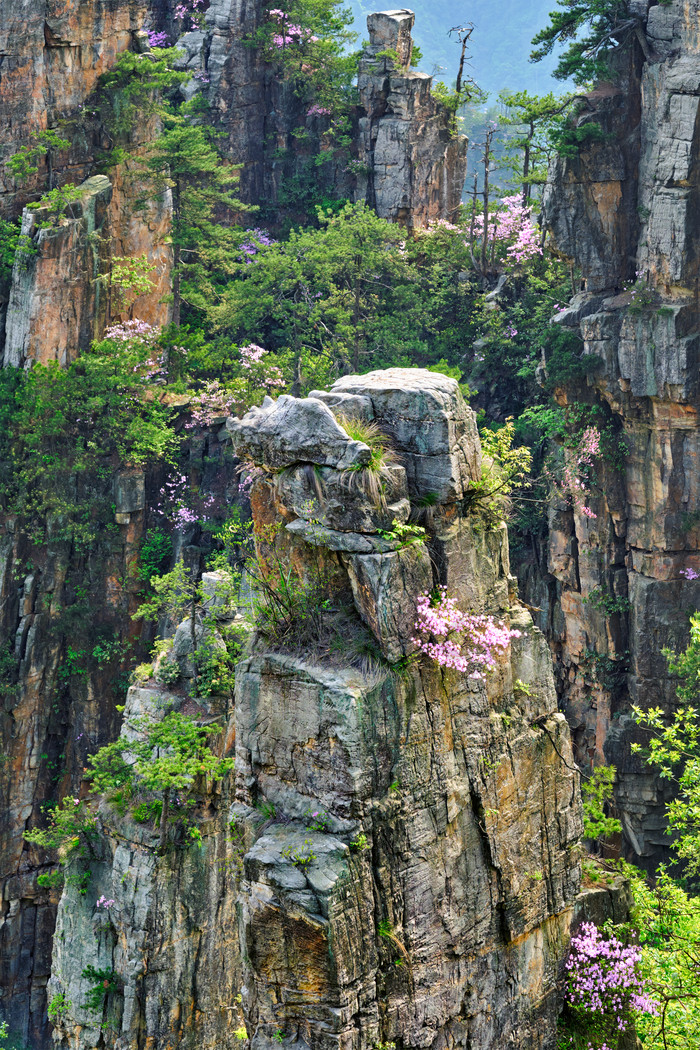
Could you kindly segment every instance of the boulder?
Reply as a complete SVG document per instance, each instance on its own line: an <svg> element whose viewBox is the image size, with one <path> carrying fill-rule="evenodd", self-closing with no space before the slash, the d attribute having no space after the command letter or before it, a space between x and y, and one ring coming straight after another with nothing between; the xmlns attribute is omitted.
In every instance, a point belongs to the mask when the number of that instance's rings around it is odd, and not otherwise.
<svg viewBox="0 0 700 1050"><path fill-rule="evenodd" d="M370 459L370 450L367 445L351 439L341 427L328 407L314 398L299 399L283 394L275 401L267 397L261 407L254 407L241 419L230 417L227 424L237 456L272 469L278 469L305 462L342 469L367 465Z"/></svg>
<svg viewBox="0 0 700 1050"><path fill-rule="evenodd" d="M400 451L407 474L409 489L413 498L433 496L440 502L453 502L464 497L471 481L480 479L481 469L481 451L474 413L466 404L457 382L451 377L421 369L392 368L359 376L345 376L332 385L331 394L345 393L368 398L371 402L375 419L391 438Z"/></svg>

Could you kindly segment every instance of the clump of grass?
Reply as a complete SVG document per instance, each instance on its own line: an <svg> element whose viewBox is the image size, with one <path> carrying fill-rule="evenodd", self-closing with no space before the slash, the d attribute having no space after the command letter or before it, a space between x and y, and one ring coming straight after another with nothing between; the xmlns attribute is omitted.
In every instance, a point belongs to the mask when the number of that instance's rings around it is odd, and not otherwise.
<svg viewBox="0 0 700 1050"><path fill-rule="evenodd" d="M385 487L392 475L392 469L399 461L389 438L375 421L366 421L356 417L347 417L339 416L338 422L351 439L366 444L370 450L369 464L354 466L343 472L347 479L348 487L364 494L378 507L386 507Z"/></svg>

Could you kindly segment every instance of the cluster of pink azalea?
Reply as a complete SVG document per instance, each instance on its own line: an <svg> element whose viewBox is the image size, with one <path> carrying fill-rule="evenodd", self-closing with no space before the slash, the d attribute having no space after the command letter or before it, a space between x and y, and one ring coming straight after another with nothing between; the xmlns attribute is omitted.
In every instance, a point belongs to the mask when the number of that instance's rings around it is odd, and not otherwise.
<svg viewBox="0 0 700 1050"><path fill-rule="evenodd" d="M589 426L584 431L577 447L573 452L567 454L563 477L563 485L570 495L575 508L586 517L594 520L597 516L585 502L585 497L588 493L586 484L582 477L588 468L592 466L595 458L600 454L600 431L595 427Z"/></svg>
<svg viewBox="0 0 700 1050"><path fill-rule="evenodd" d="M183 28L187 31L202 27L203 21L203 8L208 4L208 0L182 0L176 5L174 14L177 19L183 20L184 24Z"/></svg>
<svg viewBox="0 0 700 1050"><path fill-rule="evenodd" d="M120 342L126 342L137 339L145 344L152 345L160 335L160 328L138 319L134 319L115 324L107 328L104 333L104 338Z"/></svg>
<svg viewBox="0 0 700 1050"><path fill-rule="evenodd" d="M264 348L252 343L240 348L241 366L248 370L261 363L263 358L268 352ZM282 387L286 385L283 374L279 367L274 365L266 365L261 372L259 379L261 385L269 388Z"/></svg>
<svg viewBox="0 0 700 1050"><path fill-rule="evenodd" d="M182 474L171 477L166 481L160 491L161 499L156 507L157 512L161 514L179 530L184 531L190 526L206 520L214 511L218 502L217 495L210 493L203 497L200 493L192 494L186 475ZM192 504L193 498L197 501L201 509L197 510Z"/></svg>
<svg viewBox="0 0 700 1050"><path fill-rule="evenodd" d="M626 1031L632 1020L632 1011L658 1016L658 1004L649 997L637 969L642 957L641 950L636 945L626 946L613 935L605 937L593 923L583 923L578 934L572 938L570 955L565 965L568 977L567 1000L576 1010L604 1016L620 1032Z"/></svg>
<svg viewBox="0 0 700 1050"><path fill-rule="evenodd" d="M317 104L313 104L307 111L307 116L327 116L331 114L330 108L322 106Z"/></svg>
<svg viewBox="0 0 700 1050"><path fill-rule="evenodd" d="M99 908L101 907L107 910L115 904L115 899L109 899L102 895L96 902L96 907Z"/></svg>
<svg viewBox="0 0 700 1050"><path fill-rule="evenodd" d="M255 481L264 476L264 471L259 467L250 462L244 462L239 469L240 470L239 483L239 491L243 494L249 494Z"/></svg>
<svg viewBox="0 0 700 1050"><path fill-rule="evenodd" d="M685 577L688 581L692 581L700 578L700 574L695 570L691 567L689 567L680 571L680 575Z"/></svg>
<svg viewBox="0 0 700 1050"><path fill-rule="evenodd" d="M277 23L280 31L272 36L272 44L280 50L292 44L298 44L302 42L316 42L319 38L311 33L311 30L290 22L287 14L280 9L271 9L269 14Z"/></svg>
<svg viewBox="0 0 700 1050"><path fill-rule="evenodd" d="M218 380L211 380L206 382L204 388L197 393L190 404L191 417L189 421L185 423L185 429L189 430L199 427L209 427L217 417L230 414L235 400L233 396L224 388Z"/></svg>
<svg viewBox="0 0 700 1050"><path fill-rule="evenodd" d="M513 262L520 264L527 261L537 255L542 255L543 250L540 241L538 230L531 217L532 210L531 206L524 206L519 194L502 199L502 208L493 212L489 217L489 236L492 241L511 242L506 250L507 257ZM477 236L482 238L484 225L483 215L476 215L474 221L474 229Z"/></svg>
<svg viewBox="0 0 700 1050"><path fill-rule="evenodd" d="M468 674L470 678L482 680L487 672L494 668L498 657L506 651L512 639L521 636L521 632L495 620L492 616L464 613L457 607L456 600L448 596L446 586L440 586L436 594L425 593L418 598L417 605L418 618L414 625L418 634L413 640L420 650L440 665Z"/></svg>

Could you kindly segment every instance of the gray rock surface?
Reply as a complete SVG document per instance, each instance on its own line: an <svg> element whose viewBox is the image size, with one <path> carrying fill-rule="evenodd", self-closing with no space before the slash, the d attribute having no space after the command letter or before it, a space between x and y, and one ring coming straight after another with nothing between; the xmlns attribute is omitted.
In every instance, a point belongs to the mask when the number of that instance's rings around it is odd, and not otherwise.
<svg viewBox="0 0 700 1050"><path fill-rule="evenodd" d="M331 395L348 394L369 399L375 419L400 449L412 498L434 496L439 502L451 502L464 498L471 480L479 480L481 470L481 451L474 415L466 404L456 381L449 377L422 369L393 368L360 376L347 376L338 380L331 389Z"/></svg>
<svg viewBox="0 0 700 1050"><path fill-rule="evenodd" d="M615 85L601 85L592 95L582 119L599 121L609 138L583 147L577 157L555 161L544 197L544 215L559 250L580 265L586 292L574 298L564 322L579 325L585 355L598 361L587 380L556 391L560 404L583 403L596 405L599 419L624 449L619 467L609 455L597 462L592 519L561 503L550 508L548 550L539 553L549 572L536 569L532 557L520 570L528 601L538 608L538 622L547 629L555 653L562 704L575 736L577 759L584 765L609 761L617 767L616 803L623 823L624 850L631 861L652 868L669 853L662 812L669 793L639 756L630 754L630 743L644 738L629 717L631 705L673 707L676 685L669 675L663 648L681 649L687 644L689 611L698 607L700 588L683 573L700 568L700 489L698 485L700 434L698 411L700 351L697 276L699 253L696 232L697 132L700 97L698 21L699 3L650 5L645 29L654 60L646 61L637 47L615 58ZM614 611L599 606L603 594Z"/></svg>
<svg viewBox="0 0 700 1050"><path fill-rule="evenodd" d="M356 199L366 199L380 216L409 225L424 225L433 220L454 218L459 208L466 175L467 138L457 133L444 106L431 96L432 77L410 69L414 15L410 10L403 9L368 15L369 45L361 52L358 77L360 104L364 112L359 121L358 157L367 174L357 180ZM397 61L386 55L387 50L396 52Z"/></svg>
<svg viewBox="0 0 700 1050"><path fill-rule="evenodd" d="M349 438L327 406L313 398L299 399L283 394L274 402L268 398L263 406L251 409L242 419L229 418L227 425L238 456L272 469L284 468L300 462L312 463L341 470L369 463L370 451L366 445Z"/></svg>

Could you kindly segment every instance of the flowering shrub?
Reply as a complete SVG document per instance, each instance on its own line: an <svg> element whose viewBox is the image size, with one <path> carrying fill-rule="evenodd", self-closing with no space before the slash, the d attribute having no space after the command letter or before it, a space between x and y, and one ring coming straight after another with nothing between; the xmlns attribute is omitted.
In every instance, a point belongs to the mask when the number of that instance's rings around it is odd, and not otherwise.
<svg viewBox="0 0 700 1050"><path fill-rule="evenodd" d="M240 259L248 261L258 254L262 248L273 246L279 243L271 237L268 232L260 228L252 228L243 231L244 239L239 246L241 254Z"/></svg>
<svg viewBox="0 0 700 1050"><path fill-rule="evenodd" d="M301 48L305 42L316 43L319 38L310 31L312 30L291 22L289 15L279 9L270 9L269 16L277 23L277 30L272 37L272 43L274 47L280 49L297 46Z"/></svg>
<svg viewBox="0 0 700 1050"><path fill-rule="evenodd" d="M186 32L202 27L204 23L204 10L209 6L209 0L180 0L175 8L175 18L182 21L182 30Z"/></svg>
<svg viewBox="0 0 700 1050"><path fill-rule="evenodd" d="M505 653L512 639L521 636L521 632L495 620L493 616L477 615L465 613L458 609L455 599L448 597L446 586L440 586L436 592L422 594L417 601L418 618L414 625L418 634L413 640L420 650L441 666L454 669L466 674L472 679L483 680L486 674L495 667L497 658Z"/></svg>
<svg viewBox="0 0 700 1050"><path fill-rule="evenodd" d="M349 8L342 7L339 0L286 0L282 5L271 8L255 37L267 61L275 64L284 79L291 81L308 117L321 116L333 118L323 132L329 139L335 137L342 146L348 129L345 119L355 101L353 81L357 71L357 57L348 46L357 36L350 29L352 14Z"/></svg>
<svg viewBox="0 0 700 1050"><path fill-rule="evenodd" d="M150 48L164 48L168 46L168 36L166 32L148 31L148 43Z"/></svg>
<svg viewBox="0 0 700 1050"><path fill-rule="evenodd" d="M503 198L501 208L493 212L489 217L487 235L494 248L505 248L505 262L520 265L543 254L538 228L532 220L532 207L523 205L522 196L518 194L513 196ZM472 234L478 241L484 238L484 215L474 215L472 223Z"/></svg>
<svg viewBox="0 0 700 1050"><path fill-rule="evenodd" d="M585 498L588 493L588 487L585 479L588 471L593 465L595 459L600 453L600 447L601 437L600 432L595 426L588 426L584 431L578 444L574 450L566 454L566 459L563 475L563 486L570 498L575 508L586 517L590 519L594 519L598 516L586 505Z"/></svg>
<svg viewBox="0 0 700 1050"><path fill-rule="evenodd" d="M137 340L147 345L154 345L160 334L160 328L138 319L133 319L111 325L105 330L104 339L108 339L123 343Z"/></svg>
<svg viewBox="0 0 700 1050"><path fill-rule="evenodd" d="M648 995L639 972L642 955L641 949L634 945L626 946L612 934L606 935L591 923L583 923L577 935L572 938L570 955L566 963L567 983L565 998L568 1008L568 1016L564 1023L565 1032L568 1026L569 1043L560 1040L560 1047L587 1045L574 1039L576 1035L584 1035L588 1046L593 1050L616 1050L621 1035L632 1029L636 1014L658 1015L658 1006Z"/></svg>

